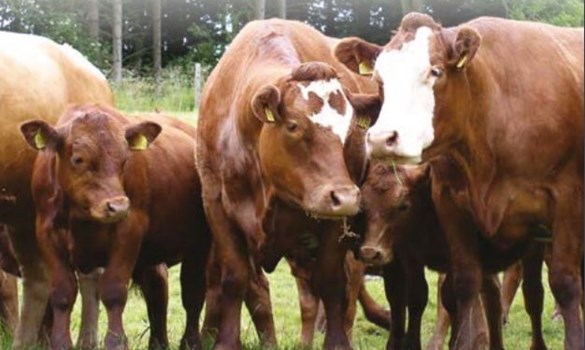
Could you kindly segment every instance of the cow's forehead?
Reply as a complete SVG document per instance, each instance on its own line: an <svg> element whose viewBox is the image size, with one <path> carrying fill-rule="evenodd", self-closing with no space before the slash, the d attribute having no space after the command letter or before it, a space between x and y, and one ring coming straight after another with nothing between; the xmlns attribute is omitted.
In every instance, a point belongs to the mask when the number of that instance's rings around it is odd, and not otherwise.
<svg viewBox="0 0 585 350"><path fill-rule="evenodd" d="M392 43L393 45L384 50L378 57L375 64L375 73L384 80L389 79L396 79L396 74L412 73L413 74L426 70L430 64L430 40L433 32L429 27L423 26L418 28L412 40L399 43Z"/></svg>
<svg viewBox="0 0 585 350"><path fill-rule="evenodd" d="M308 101L311 93L323 101L321 109L308 117L314 123L324 127L329 128L339 137L342 143L344 143L351 124L351 119L353 115L353 110L343 91L342 85L338 79L331 79L327 80L317 80L306 83L299 83L298 85L301 95L304 100ZM344 106L336 106L335 103L342 103ZM341 98L333 99L332 96L337 96Z"/></svg>

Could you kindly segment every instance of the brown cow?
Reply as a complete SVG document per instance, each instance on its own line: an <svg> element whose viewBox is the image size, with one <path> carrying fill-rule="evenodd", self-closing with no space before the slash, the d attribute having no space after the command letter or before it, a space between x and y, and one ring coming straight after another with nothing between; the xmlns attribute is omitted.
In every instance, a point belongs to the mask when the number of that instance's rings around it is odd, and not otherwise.
<svg viewBox="0 0 585 350"><path fill-rule="evenodd" d="M20 274L16 260L11 246L9 241L8 230L5 225L0 224L0 323L0 327L8 331L13 334L18 322L18 305L17 278Z"/></svg>
<svg viewBox="0 0 585 350"><path fill-rule="evenodd" d="M0 77L2 89L0 100L2 107L0 111L0 190L0 222L7 224L10 228L10 238L22 273L23 301L20 321L14 336L13 348L28 348L36 342L48 297L48 279L35 238L34 219L35 215L30 188L30 183L35 154L20 137L18 125L23 121L35 117L44 118L51 123L56 121L68 104L91 102L113 105L113 95L103 74L86 60L79 52L66 45L59 45L45 38L31 35L0 32Z"/></svg>
<svg viewBox="0 0 585 350"><path fill-rule="evenodd" d="M213 235L219 264L222 299L221 323L215 348L220 349L240 349L240 311L250 278L257 279L258 260L265 238L263 227L264 211L279 202L295 206L304 220L315 220L310 217L339 218L354 215L359 208L359 191L349 174L344 158L344 142L348 134L357 129L354 110L343 90L360 91L354 77L332 55L333 40L299 22L276 20L251 22L237 35L208 79L204 90L198 123L197 160L202 182L204 206ZM350 344L343 326L348 303L345 292L346 278L342 267L347 247L338 242L344 226L337 220L319 220L321 244L312 276L314 290L323 300L327 316L326 348L349 348ZM273 222L280 222L276 214Z"/></svg>
<svg viewBox="0 0 585 350"><path fill-rule="evenodd" d="M452 28L443 28L428 16L414 13L404 17L397 33L384 48L351 38L338 48L338 58L358 71L359 66L369 68L381 85L384 99L379 117L368 133L367 148L373 158L410 162L432 161L434 201L451 249L452 278L456 299L456 311L461 331L469 325L469 311L481 287L482 275L502 270L520 257L534 236L551 235L553 248L549 281L565 322L565 348L584 349L583 322L579 311L582 298L580 267L583 250L583 79L584 29L560 28L551 25L483 17ZM457 349L469 347L462 333L455 337Z"/></svg>
<svg viewBox="0 0 585 350"><path fill-rule="evenodd" d="M152 328L149 347L168 346L166 330L166 271L160 264L170 265L182 261L181 284L183 305L186 311L186 329L180 344L182 348L200 347L198 324L205 293L205 270L209 241L200 196L200 184L194 164L194 128L184 125L177 127L178 121L155 115L144 118L125 116L110 108L85 104L67 110L54 128L42 120L23 123L21 130L27 142L40 152L35 164L32 185L37 212L37 238L51 275L51 301L54 317L51 339L52 347L60 349L72 347L69 331L70 314L76 295L75 268L84 273L99 267L106 268L99 282L99 293L108 313L108 329L104 345L109 349L127 348L122 321L122 313L126 302L128 283L131 276L143 289Z"/></svg>
<svg viewBox="0 0 585 350"><path fill-rule="evenodd" d="M367 263L384 266L384 278L387 298L390 304L392 317L390 338L387 345L387 349L421 349L420 334L421 320L428 298L428 290L424 270L425 266L436 271L445 272L449 271L449 246L441 229L432 200L428 166L392 166L372 161L362 187L362 204L366 218L367 228L360 251L360 258ZM483 283L484 292L482 297L490 330L489 335L492 348L502 348L501 315L492 311L499 309L500 298L499 287L496 276L486 276ZM477 300L473 312L476 318L474 325L482 329L482 335L475 341L474 348L479 348L487 345L487 331L484 324L481 303ZM408 306L408 333L404 329L406 306ZM448 285L442 284L442 293L451 293Z"/></svg>

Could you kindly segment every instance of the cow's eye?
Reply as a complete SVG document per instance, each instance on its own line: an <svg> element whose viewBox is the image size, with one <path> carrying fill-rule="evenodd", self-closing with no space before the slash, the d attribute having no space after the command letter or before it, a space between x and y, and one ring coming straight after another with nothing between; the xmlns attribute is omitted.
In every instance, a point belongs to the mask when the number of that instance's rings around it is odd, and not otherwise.
<svg viewBox="0 0 585 350"><path fill-rule="evenodd" d="M430 72L432 76L438 78L442 76L444 72L442 71L444 70L438 67L432 67Z"/></svg>
<svg viewBox="0 0 585 350"><path fill-rule="evenodd" d="M75 155L74 154L71 158L71 162L73 166L79 166L83 164L84 160L81 156Z"/></svg>
<svg viewBox="0 0 585 350"><path fill-rule="evenodd" d="M298 129L298 123L294 121L288 121L286 124L286 128L288 132L293 133L297 131Z"/></svg>
<svg viewBox="0 0 585 350"><path fill-rule="evenodd" d="M409 205L408 201L403 201L399 203L396 208L398 211L403 212L409 209L410 207L410 203Z"/></svg>

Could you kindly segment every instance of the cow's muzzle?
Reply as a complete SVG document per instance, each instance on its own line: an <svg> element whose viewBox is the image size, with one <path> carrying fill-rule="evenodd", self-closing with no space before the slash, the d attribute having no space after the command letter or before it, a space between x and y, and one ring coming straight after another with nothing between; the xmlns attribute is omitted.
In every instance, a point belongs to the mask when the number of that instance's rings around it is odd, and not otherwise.
<svg viewBox="0 0 585 350"><path fill-rule="evenodd" d="M306 209L310 212L311 215L322 217L343 217L356 215L359 210L360 198L360 192L357 186L352 184L350 185L325 185L315 192L312 196L309 204Z"/></svg>
<svg viewBox="0 0 585 350"><path fill-rule="evenodd" d="M367 264L372 265L383 265L388 263L392 260L392 256L391 252L374 245L364 244L360 249L359 256L360 260Z"/></svg>
<svg viewBox="0 0 585 350"><path fill-rule="evenodd" d="M91 209L91 214L92 218L99 222L108 223L114 223L122 220L127 217L129 212L130 206L130 202L127 196L118 196L116 197L112 197L104 200L97 206Z"/></svg>

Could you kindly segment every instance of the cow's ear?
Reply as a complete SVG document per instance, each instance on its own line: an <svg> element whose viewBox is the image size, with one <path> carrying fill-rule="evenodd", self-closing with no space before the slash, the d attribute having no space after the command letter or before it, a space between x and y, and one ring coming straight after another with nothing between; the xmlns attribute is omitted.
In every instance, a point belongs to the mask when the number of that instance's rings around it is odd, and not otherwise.
<svg viewBox="0 0 585 350"><path fill-rule="evenodd" d="M351 37L342 40L335 46L334 53L338 61L339 61L353 71L361 75L367 76L373 74L374 66L376 58L382 50L382 47L368 42L356 37Z"/></svg>
<svg viewBox="0 0 585 350"><path fill-rule="evenodd" d="M61 140L61 137L55 129L44 121L40 120L33 120L21 124L20 129L27 143L35 150L56 150L57 147Z"/></svg>
<svg viewBox="0 0 585 350"><path fill-rule="evenodd" d="M479 34L474 28L464 27L457 32L456 38L452 46L453 56L451 60L451 65L455 66L456 70L461 70L465 68L473 58L479 47L481 42L481 38Z"/></svg>
<svg viewBox="0 0 585 350"><path fill-rule="evenodd" d="M381 97L377 94L361 94L347 93L347 96L354 110L356 117L356 125L363 129L367 129L376 122L380 113L382 102Z"/></svg>
<svg viewBox="0 0 585 350"><path fill-rule="evenodd" d="M125 137L128 143L131 150L137 151L141 151L147 149L154 140L155 140L162 130L161 126L155 122L145 121L127 128L125 133Z"/></svg>
<svg viewBox="0 0 585 350"><path fill-rule="evenodd" d="M278 113L278 107L281 97L280 91L275 85L269 84L262 87L254 96L251 102L252 113L261 121L265 123L273 123L280 119L280 115Z"/></svg>

